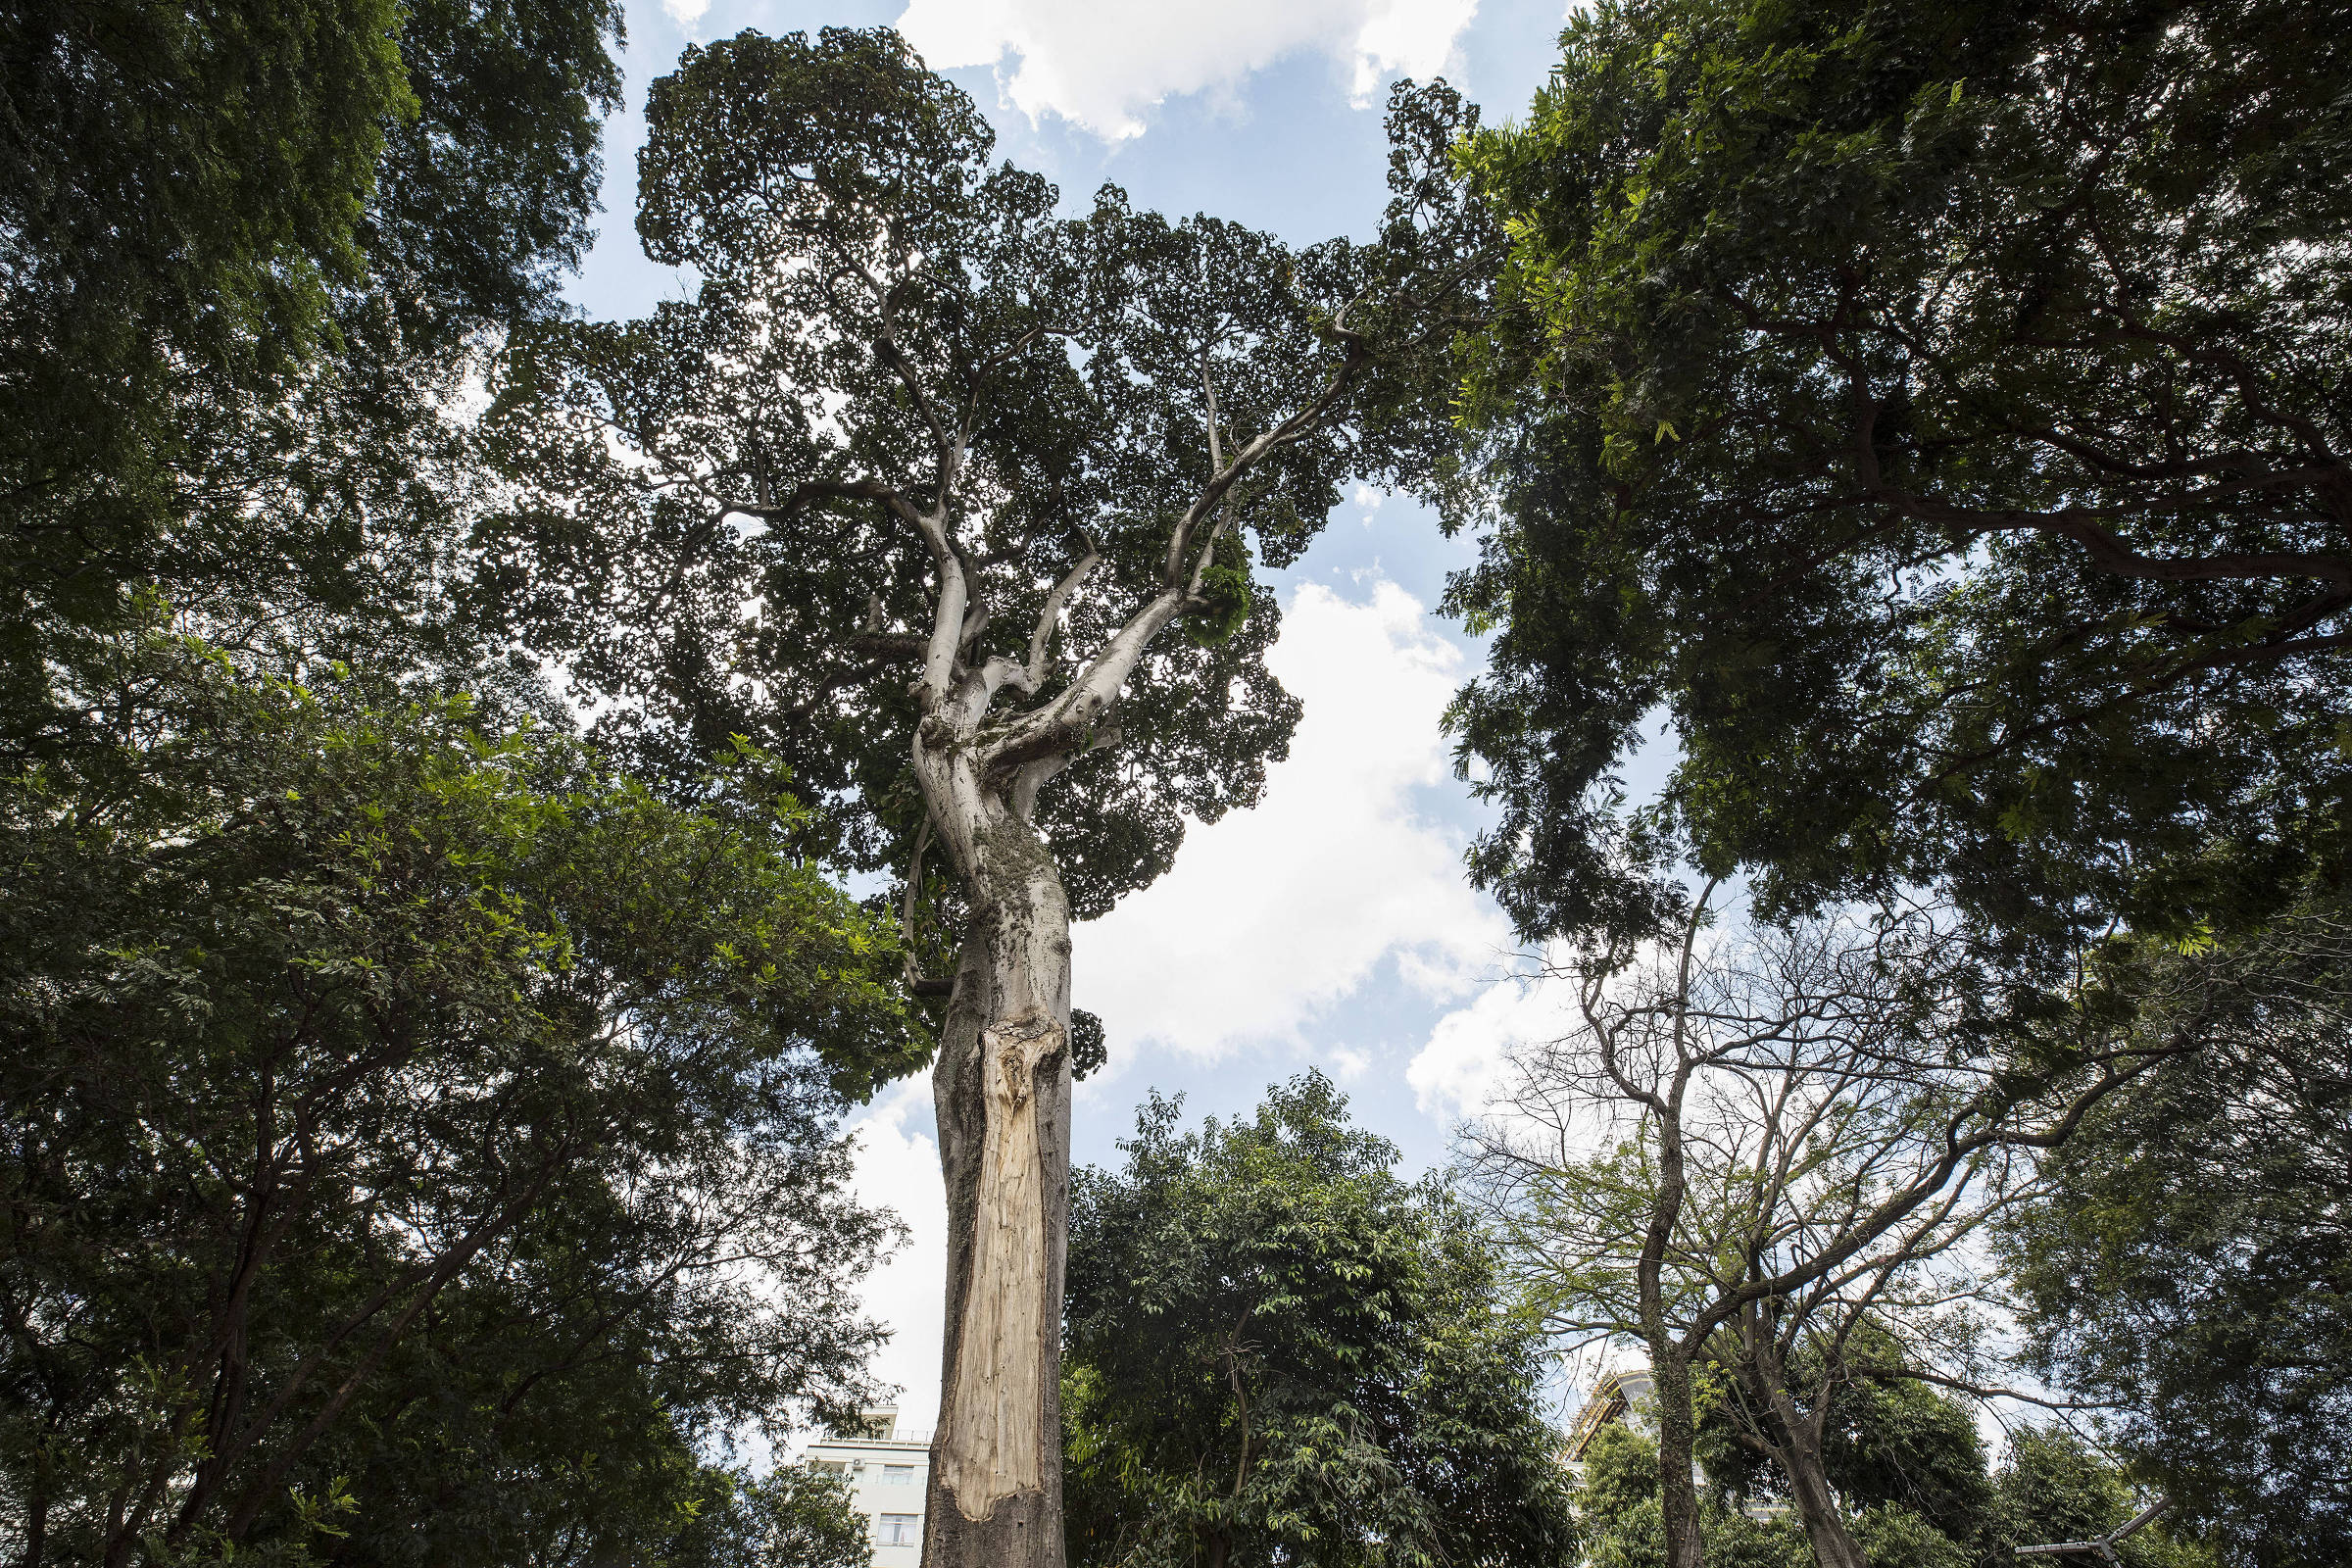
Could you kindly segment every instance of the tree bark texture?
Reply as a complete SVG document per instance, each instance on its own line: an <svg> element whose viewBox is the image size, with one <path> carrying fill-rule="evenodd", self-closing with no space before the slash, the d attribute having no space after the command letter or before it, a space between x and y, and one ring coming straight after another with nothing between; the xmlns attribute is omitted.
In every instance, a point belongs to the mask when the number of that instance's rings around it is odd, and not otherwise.
<svg viewBox="0 0 2352 1568"><path fill-rule="evenodd" d="M1783 1456L1794 1506L1822 1568L1869 1568L1866 1555L1844 1526L1821 1461L1818 1441L1808 1444L1804 1437L1792 1431L1788 1449Z"/></svg>
<svg viewBox="0 0 2352 1568"><path fill-rule="evenodd" d="M1661 1490L1661 1506L1668 1568L1703 1568L1704 1552L1698 1518L1698 1497L1693 1480L1694 1448L1691 1379L1688 1358L1677 1348L1665 1348L1653 1345L1651 1369L1658 1426L1658 1459Z"/></svg>
<svg viewBox="0 0 2352 1568"><path fill-rule="evenodd" d="M941 1409L932 1453L922 1559L932 1568L1061 1568L1058 1379L1060 1313L1066 1247L1070 1124L1068 911L1060 877L1035 829L1001 795L949 790L980 808L962 824L974 919L962 950L933 1082L948 1206L948 1270Z"/></svg>
<svg viewBox="0 0 2352 1568"><path fill-rule="evenodd" d="M1830 1397L1830 1388L1820 1388L1811 1416L1799 1411L1788 1390L1786 1366L1777 1340L1766 1334L1750 1355L1747 1373L1752 1391L1760 1394L1780 1433L1781 1443L1770 1446L1772 1455L1789 1481L1791 1499L1822 1568L1869 1568L1867 1556L1845 1528L1822 1456L1822 1430Z"/></svg>

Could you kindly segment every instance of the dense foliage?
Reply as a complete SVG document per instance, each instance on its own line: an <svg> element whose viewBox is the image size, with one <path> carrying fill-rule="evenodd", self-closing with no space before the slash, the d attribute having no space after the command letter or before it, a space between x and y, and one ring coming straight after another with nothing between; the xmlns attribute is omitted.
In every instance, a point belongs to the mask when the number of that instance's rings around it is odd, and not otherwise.
<svg viewBox="0 0 2352 1568"><path fill-rule="evenodd" d="M1845 1354L1845 1346L1833 1348L1818 1341L1806 1344L1788 1380L1794 1403L1805 1416L1817 1400L1828 1405L1820 1446L1825 1470L1839 1498L1854 1511L1897 1506L1934 1532L1964 1546L1985 1533L1994 1500L1985 1452L1970 1406L1905 1375L1894 1345L1872 1346L1879 1353L1868 1370L1840 1368L1828 1377L1819 1363ZM1726 1494L1743 1501L1787 1499L1788 1485L1758 1445L1743 1441L1747 1428L1775 1422L1770 1409L1742 1408L1736 1372L1715 1377L1701 1407L1699 1458L1711 1482Z"/></svg>
<svg viewBox="0 0 2352 1568"><path fill-rule="evenodd" d="M1848 1406L1838 1424L1851 1457L1839 1474L1839 1499L1873 1568L1983 1568L2040 1560L2015 1556L2015 1546L2094 1540L2125 1525L2145 1503L2121 1471L2060 1428L2022 1427L2009 1433L2003 1462L1991 1469L1968 1409L1915 1384L1890 1387ZM1588 1533L1587 1568L1662 1568L1666 1560L1654 1439L1637 1422L1617 1421L1593 1434L1583 1452L1577 1503ZM1701 1512L1709 1562L1727 1568L1814 1568L1816 1559L1770 1473L1749 1468L1728 1443L1710 1446ZM2158 1526L2137 1530L2116 1548L2126 1568L2209 1568L2214 1559L2204 1548L2179 1541Z"/></svg>
<svg viewBox="0 0 2352 1568"><path fill-rule="evenodd" d="M74 721L51 678L77 658L81 633L146 624L157 597L241 649L398 644L402 661L466 662L470 652L434 593L466 502L471 465L451 405L485 338L554 309L556 282L583 249L599 181L600 114L617 102L619 7L611 0L421 0L415 4L292 5L251 0L166 7L125 3L12 5L0 20L0 746L42 752Z"/></svg>
<svg viewBox="0 0 2352 1568"><path fill-rule="evenodd" d="M2121 919L2151 933L2256 925L2305 879L2338 875L2345 856L2352 530L2352 40L2334 7L2306 0L1613 0L1571 21L1564 61L1523 123L1474 137L1463 166L1513 234L1495 330L1466 341L1476 457L1499 509L1452 606L1496 635L1492 669L1462 695L1454 720L1501 814L1472 858L1526 933L1648 926L1683 856L1712 874L1748 870L1768 909L1906 882L1938 884L2011 933L2068 936ZM1655 811L1629 811L1610 782L1660 710L1681 750Z"/></svg>
<svg viewBox="0 0 2352 1568"><path fill-rule="evenodd" d="M1585 1568L1663 1568L1667 1560L1656 1444L1648 1434L1619 1420L1595 1433L1583 1450L1575 1499L1586 1537ZM1789 1514L1752 1516L1711 1491L1701 1502L1701 1517L1710 1560L1740 1568L1810 1568L1813 1560L1802 1529Z"/></svg>
<svg viewBox="0 0 2352 1568"><path fill-rule="evenodd" d="M994 134L966 94L925 69L894 33L827 29L815 37L749 34L691 49L651 95L637 224L651 258L694 270L696 292L631 323L567 323L519 340L505 366L495 416L514 504L482 529L485 600L514 632L565 657L581 685L622 699L605 733L652 770L689 768L732 733L759 737L833 811L847 864L904 874L924 814L907 760L921 706L907 687L935 623L935 548L953 550L966 602L956 668L980 672L1001 654L1043 699L1062 695L1181 563L1179 521L1204 493L1223 513L1177 629L1153 641L1121 689L1115 717L1035 806L1081 919L1159 873L1184 827L1253 800L1298 714L1264 663L1280 612L1253 573L1297 561L1351 477L1393 450L1345 417L1373 307L1335 326L1350 300L1446 258L1427 207L1449 189L1429 173L1464 113L1442 88L1401 97L1393 244L1294 247L1227 221L1140 212L1112 185L1070 218L1045 179L993 158ZM1256 453L1220 498L1203 489L1247 451ZM944 545L934 547L916 518L942 508Z"/></svg>
<svg viewBox="0 0 2352 1568"><path fill-rule="evenodd" d="M670 1561L677 1568L869 1568L874 1551L868 1518L856 1509L854 1490L845 1478L803 1465L778 1465L762 1476L715 1474L712 1494L702 1502L672 1544Z"/></svg>
<svg viewBox="0 0 2352 1568"><path fill-rule="evenodd" d="M896 997L893 944L836 891L773 848L772 807L667 808L553 734L481 735L466 704L375 705L356 680L312 692L243 675L197 644L155 640L129 654L102 693L114 739L0 782L7 897L0 901L0 1507L31 1565L332 1543L339 1560L586 1560L665 1529L699 1482L698 1447L745 1423L783 1423L798 1400L854 1401L873 1336L848 1294L889 1228L847 1200L839 1111L918 1057Z"/></svg>
<svg viewBox="0 0 2352 1568"><path fill-rule="evenodd" d="M1552 1432L1538 1413L1539 1343L1513 1315L1484 1238L1440 1186L1400 1181L1394 1147L1352 1126L1330 1081L1312 1073L1270 1092L1253 1117L1181 1133L1177 1103L1154 1097L1140 1116L1124 1169L1079 1171L1074 1182L1063 1404L1069 1460L1065 1483L1070 1559L1082 1564L1565 1564L1574 1560L1574 1529Z"/></svg>
<svg viewBox="0 0 2352 1568"><path fill-rule="evenodd" d="M2045 1375L2121 1407L2118 1443L2197 1523L2215 1529L2237 1560L2277 1565L2342 1561L2352 1547L2352 1020L2344 1007L2352 940L2339 906L2300 908L2258 941L2205 958L2220 983L2167 987L2167 1010L2186 1013L2200 1047L2104 1106L2047 1167L2052 1192L2011 1229L2011 1250ZM2158 966L2164 976L2188 966L2178 959Z"/></svg>

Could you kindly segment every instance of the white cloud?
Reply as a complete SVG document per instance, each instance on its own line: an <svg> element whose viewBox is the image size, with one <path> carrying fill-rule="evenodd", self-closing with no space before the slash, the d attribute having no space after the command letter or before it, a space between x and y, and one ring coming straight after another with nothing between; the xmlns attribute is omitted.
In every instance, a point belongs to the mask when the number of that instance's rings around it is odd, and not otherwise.
<svg viewBox="0 0 2352 1568"><path fill-rule="evenodd" d="M662 10L677 24L691 33L709 9L710 0L662 0Z"/></svg>
<svg viewBox="0 0 2352 1568"><path fill-rule="evenodd" d="M1406 1078L1423 1112L1449 1120L1484 1115L1496 1092L1502 1088L1510 1051L1518 1046L1555 1039L1566 1030L1563 1008L1570 1000L1563 989L1548 986L1535 974L1524 974L1488 986L1469 1005L1446 1013L1433 1028L1427 1043L1407 1066Z"/></svg>
<svg viewBox="0 0 2352 1568"><path fill-rule="evenodd" d="M896 24L934 69L997 65L1003 93L1034 122L1050 112L1111 141L1141 134L1144 113L1170 95L1234 90L1250 74L1297 53L1323 52L1348 70L1354 101L1367 105L1383 81L1396 74L1427 76L1443 71L1456 39L1476 12L1477 0L1203 0L1178 6L1163 0L910 0Z"/></svg>
<svg viewBox="0 0 2352 1568"><path fill-rule="evenodd" d="M878 1380L900 1386L900 1432L931 1430L939 1405L946 1267L946 1203L937 1145L924 1132L907 1129L908 1114L931 1093L928 1073L906 1080L887 1093L857 1131L858 1145L853 1189L861 1203L894 1210L909 1229L909 1241L864 1280L861 1292L866 1315L894 1328L893 1337L870 1365Z"/></svg>
<svg viewBox="0 0 2352 1568"><path fill-rule="evenodd" d="M1364 604L1310 583L1298 589L1268 664L1305 708L1289 759L1273 768L1260 806L1190 833L1171 870L1152 886L1075 933L1074 1000L1102 1014L1116 1046L1151 1040L1199 1058L1217 1058L1248 1043L1297 1040L1300 1026L1361 986L1384 961L1394 961L1404 984L1438 1003L1465 996L1504 965L1510 935L1500 913L1464 881L1461 835L1420 813L1412 792L1446 779L1449 764L1439 719L1464 673L1464 655L1428 626L1423 606L1392 582L1378 581Z"/></svg>

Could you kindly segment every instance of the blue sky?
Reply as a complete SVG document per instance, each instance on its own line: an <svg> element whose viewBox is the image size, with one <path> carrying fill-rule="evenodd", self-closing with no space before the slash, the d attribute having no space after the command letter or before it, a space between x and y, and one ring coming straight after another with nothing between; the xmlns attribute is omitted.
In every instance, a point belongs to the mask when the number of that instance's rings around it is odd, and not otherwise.
<svg viewBox="0 0 2352 1568"><path fill-rule="evenodd" d="M1307 706L1291 760L1276 768L1261 808L1192 831L1169 875L1076 936L1074 998L1105 1019L1110 1065L1079 1090L1073 1142L1079 1162L1108 1162L1149 1087L1184 1095L1194 1115L1245 1112L1270 1083L1316 1065L1342 1083L1363 1123L1397 1143L1410 1169L1444 1161L1452 1125L1478 1104L1497 1052L1512 1039L1549 1032L1545 1000L1508 978L1522 961L1496 909L1463 883L1459 856L1481 813L1452 773L1438 718L1450 692L1477 667L1478 649L1433 612L1446 574L1470 557L1414 505L1356 487L1308 555L1280 580L1286 619L1275 670ZM631 227L645 90L688 43L735 33L894 24L973 96L998 128L1001 155L1049 175L1076 208L1105 179L1124 185L1138 206L1225 216L1303 243L1338 233L1369 236L1385 199L1381 101L1393 76L1446 74L1498 121L1524 107L1555 59L1562 0L992 0L817 4L778 0L668 0L629 5L628 107L609 124L604 226L571 295L592 316L625 318L685 288L678 276L644 260ZM903 1214L913 1240L869 1281L868 1306L897 1332L876 1370L904 1388L904 1424L926 1428L936 1407L943 1225L927 1083L919 1078L886 1091L861 1121L860 1191Z"/></svg>

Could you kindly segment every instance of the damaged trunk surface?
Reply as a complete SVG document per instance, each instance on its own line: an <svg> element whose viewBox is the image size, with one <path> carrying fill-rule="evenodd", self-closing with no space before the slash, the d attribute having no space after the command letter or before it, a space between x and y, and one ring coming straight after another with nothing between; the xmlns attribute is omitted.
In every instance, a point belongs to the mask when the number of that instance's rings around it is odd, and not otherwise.
<svg viewBox="0 0 2352 1568"><path fill-rule="evenodd" d="M949 833L974 897L973 921L963 946L933 1083L949 1214L949 1269L942 1395L924 1531L926 1564L1055 1568L1062 1562L1058 1386L1060 1311L1067 1228L1070 1110L1068 909L1060 878L1034 827L1005 801L981 794L967 834Z"/></svg>

